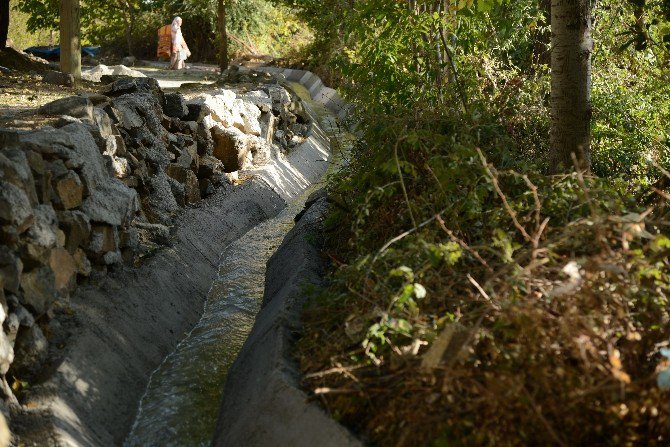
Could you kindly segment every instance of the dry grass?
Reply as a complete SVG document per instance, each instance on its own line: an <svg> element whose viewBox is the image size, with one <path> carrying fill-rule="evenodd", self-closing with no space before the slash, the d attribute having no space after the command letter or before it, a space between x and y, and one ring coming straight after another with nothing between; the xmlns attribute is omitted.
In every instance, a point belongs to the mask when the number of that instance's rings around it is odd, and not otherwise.
<svg viewBox="0 0 670 447"><path fill-rule="evenodd" d="M443 445L503 446L542 445L577 446L666 445L670 442L670 392L656 386L656 374L667 366L658 350L669 345L670 241L666 232L670 223L667 205L660 198L650 209L641 209L631 197L622 197L599 181L579 174L551 178L498 172L482 158L467 169L489 187L480 215L469 218L445 210L444 215L423 215L427 226L404 237L374 259L360 255L362 249L337 250L330 255L338 265L331 288L305 310L306 331L298 349L307 387L332 415L374 444L388 446ZM362 240L369 247L371 234L383 234L382 242L400 233L393 220L404 201L399 192L391 205L374 208L366 223L366 237L349 233L349 248ZM436 260L434 247L441 245L461 256ZM412 274L403 278L397 269L404 264ZM428 291L425 297L415 291L418 282ZM468 201L465 189L460 201Z"/></svg>

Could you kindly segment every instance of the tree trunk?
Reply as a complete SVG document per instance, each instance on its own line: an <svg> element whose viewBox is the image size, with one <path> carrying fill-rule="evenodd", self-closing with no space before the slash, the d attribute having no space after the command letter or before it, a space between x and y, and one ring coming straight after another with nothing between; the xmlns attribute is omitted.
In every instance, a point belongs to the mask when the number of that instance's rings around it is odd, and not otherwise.
<svg viewBox="0 0 670 447"><path fill-rule="evenodd" d="M576 156L580 169L590 169L590 124L592 111L590 101L591 79L591 58L593 43L591 36L591 13L590 0L552 0L552 11L551 98L551 109L552 117L550 141L551 145L549 168L552 173L566 172L574 169L572 154Z"/></svg>
<svg viewBox="0 0 670 447"><path fill-rule="evenodd" d="M60 66L62 72L72 74L77 82L81 79L81 53L80 30L80 5L79 0L61 0L60 5Z"/></svg>
<svg viewBox="0 0 670 447"><path fill-rule="evenodd" d="M123 14L125 33L127 47L129 56L134 56L132 41L132 36L134 25L134 12L132 4L130 4L127 0L120 5L124 9Z"/></svg>
<svg viewBox="0 0 670 447"><path fill-rule="evenodd" d="M9 0L0 0L0 49L6 48L8 34L9 22L9 10L10 12Z"/></svg>
<svg viewBox="0 0 670 447"><path fill-rule="evenodd" d="M226 27L226 9L225 0L218 0L218 33L220 37L219 48L219 65L222 72L226 70L229 66L228 45L228 39Z"/></svg>

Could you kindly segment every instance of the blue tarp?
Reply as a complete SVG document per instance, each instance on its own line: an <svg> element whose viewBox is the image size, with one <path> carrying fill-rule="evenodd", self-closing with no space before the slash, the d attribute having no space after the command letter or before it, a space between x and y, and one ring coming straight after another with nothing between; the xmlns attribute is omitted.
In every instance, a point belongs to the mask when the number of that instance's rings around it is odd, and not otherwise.
<svg viewBox="0 0 670 447"><path fill-rule="evenodd" d="M59 59L60 55L60 47L39 47L35 46L25 49L24 51L33 55L39 57L46 59ZM101 47L99 46L86 46L81 48L81 52L82 56L94 57L98 55L100 51Z"/></svg>

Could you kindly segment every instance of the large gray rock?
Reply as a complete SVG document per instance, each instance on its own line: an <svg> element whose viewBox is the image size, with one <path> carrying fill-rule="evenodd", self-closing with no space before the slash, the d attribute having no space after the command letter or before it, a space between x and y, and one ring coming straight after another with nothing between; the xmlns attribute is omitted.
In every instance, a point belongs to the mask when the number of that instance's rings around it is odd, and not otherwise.
<svg viewBox="0 0 670 447"><path fill-rule="evenodd" d="M21 288L24 292L20 297L20 302L39 316L45 313L58 296L55 287L55 278L52 270L48 267L41 267L28 272L24 272L21 276Z"/></svg>
<svg viewBox="0 0 670 447"><path fill-rule="evenodd" d="M223 165L221 161L214 157L206 155L200 158L200 162L198 172L198 177L203 179L207 179L211 177L216 172L223 172Z"/></svg>
<svg viewBox="0 0 670 447"><path fill-rule="evenodd" d="M35 187L35 181L31 171L30 165L25 153L18 149L8 149L0 152L0 178L11 183L20 188L25 192L30 200L31 205L34 206L38 203L38 199Z"/></svg>
<svg viewBox="0 0 670 447"><path fill-rule="evenodd" d="M87 125L80 123L72 123L58 129L44 127L33 131L21 133L19 137L22 149L34 151L46 159L57 159L66 169L62 172L55 173L52 168L48 168L56 177L67 172L68 168L77 171L87 191L93 191L99 182L103 182L109 177L99 148Z"/></svg>
<svg viewBox="0 0 670 447"><path fill-rule="evenodd" d="M91 226L89 217L81 211L66 211L58 213L60 227L66 236L66 242L65 247L71 254L75 254L76 250L81 247L86 247L90 241Z"/></svg>
<svg viewBox="0 0 670 447"><path fill-rule="evenodd" d="M169 164L167 171L167 175L176 180L184 186L184 204L192 204L197 203L200 199L200 190L197 177L193 171L177 164Z"/></svg>
<svg viewBox="0 0 670 447"><path fill-rule="evenodd" d="M197 146L197 151L200 156L209 155L213 155L214 144L210 130L202 123L198 123L196 138Z"/></svg>
<svg viewBox="0 0 670 447"><path fill-rule="evenodd" d="M128 77L124 77L112 81L105 89L103 93L108 96L114 97L129 94L148 93L155 97L159 100L159 104L163 104L163 93L156 79L144 77L145 78L138 77L132 78ZM104 82L106 78L100 79Z"/></svg>
<svg viewBox="0 0 670 447"><path fill-rule="evenodd" d="M74 85L74 78L72 74L55 71L47 71L42 77L42 82L50 84L62 86L66 86L70 87Z"/></svg>
<svg viewBox="0 0 670 447"><path fill-rule="evenodd" d="M120 126L126 129L132 129L144 126L144 121L138 110L137 104L135 100L125 96L120 99L115 100L113 103L113 109L115 117Z"/></svg>
<svg viewBox="0 0 670 447"><path fill-rule="evenodd" d="M85 118L90 120L94 120L93 111L93 104L88 98L77 96L72 96L53 101L44 105L38 109L38 113L45 115L65 115L77 118Z"/></svg>
<svg viewBox="0 0 670 447"><path fill-rule="evenodd" d="M17 257L16 257L10 248L6 246L0 246L0 286L9 292L14 293L18 293L20 284L21 276L23 269L23 262Z"/></svg>
<svg viewBox="0 0 670 447"><path fill-rule="evenodd" d="M160 171L153 176L145 179L149 195L143 199L144 211L151 223L156 223L170 226L172 217L180 208L173 194L170 184L169 177L164 172Z"/></svg>
<svg viewBox="0 0 670 447"><path fill-rule="evenodd" d="M267 113L272 111L272 100L267 92L261 90L257 90L242 94L240 98L253 104L260 109L263 113Z"/></svg>
<svg viewBox="0 0 670 447"><path fill-rule="evenodd" d="M119 226L124 225L131 220L134 215L140 209L139 202L136 191L126 186L121 182L116 179L110 179L107 182L99 184L93 192L84 202L82 206L82 211L87 214L91 221L104 223Z"/></svg>
<svg viewBox="0 0 670 447"><path fill-rule="evenodd" d="M106 137L118 135L118 131L116 127L107 113L101 108L95 107L93 111L94 117L95 122L99 130L102 137L106 138Z"/></svg>
<svg viewBox="0 0 670 447"><path fill-rule="evenodd" d="M17 335L14 349L15 351L15 359L11 366L11 370L16 377L22 377L34 375L46 358L48 351L48 342L42 331L37 324L30 327L24 328L20 328Z"/></svg>
<svg viewBox="0 0 670 447"><path fill-rule="evenodd" d="M120 240L118 231L118 227L107 225L94 225L92 228L90 244L89 245L89 252L93 255L99 258L109 252L115 252L119 249Z"/></svg>
<svg viewBox="0 0 670 447"><path fill-rule="evenodd" d="M78 175L73 171L68 170L65 174L61 176L54 182L55 201L61 210L62 209L68 210L78 207L82 204L83 200L84 187Z"/></svg>
<svg viewBox="0 0 670 447"><path fill-rule="evenodd" d="M16 186L8 182L0 180L0 223L5 225L5 233L11 233L17 235L22 233L29 228L33 221L33 213L29 198L23 190Z"/></svg>
<svg viewBox="0 0 670 447"><path fill-rule="evenodd" d="M183 117L184 121L200 122L207 115L211 114L211 110L203 103L190 103L186 104L188 111L187 115Z"/></svg>
<svg viewBox="0 0 670 447"><path fill-rule="evenodd" d="M266 112L268 113L263 112L260 118L259 122L261 130L260 134L260 138L268 144L272 144L278 121L276 117L272 113Z"/></svg>
<svg viewBox="0 0 670 447"><path fill-rule="evenodd" d="M126 64L113 66L108 66L101 64L99 64L94 67L86 70L82 70L82 78L92 82L104 82L103 78L110 76L123 76L141 78L147 77L142 72L128 68Z"/></svg>
<svg viewBox="0 0 670 447"><path fill-rule="evenodd" d="M77 263L71 254L65 248L56 248L50 251L49 264L54 274L54 279L55 287L58 291L72 289L75 284L74 283L78 269Z"/></svg>
<svg viewBox="0 0 670 447"><path fill-rule="evenodd" d="M182 94L177 92L178 93L169 93L164 95L163 113L169 117L182 118L186 116L189 112L186 102Z"/></svg>
<svg viewBox="0 0 670 447"><path fill-rule="evenodd" d="M241 127L238 123L234 125L245 133L250 135L261 136L261 126L259 122L259 119L261 115L261 111L255 104L239 99L235 99L233 102L234 111L238 113L242 119Z"/></svg>
<svg viewBox="0 0 670 447"><path fill-rule="evenodd" d="M58 240L57 234L58 228L58 221L56 213L51 205L38 205L33 211L35 216L33 224L27 232L27 239L30 243L46 249L57 246Z"/></svg>

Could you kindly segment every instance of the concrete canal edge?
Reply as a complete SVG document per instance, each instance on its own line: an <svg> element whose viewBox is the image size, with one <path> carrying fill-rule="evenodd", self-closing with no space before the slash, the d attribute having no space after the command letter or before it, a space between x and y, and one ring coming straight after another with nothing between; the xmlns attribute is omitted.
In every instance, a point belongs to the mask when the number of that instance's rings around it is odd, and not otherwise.
<svg viewBox="0 0 670 447"><path fill-rule="evenodd" d="M293 354L295 343L301 328L301 311L307 297L305 286L322 284L326 264L321 254L322 222L328 208L324 191L318 191L308 200L304 211L277 251L268 262L263 305L250 334L229 372L224 390L219 418L213 442L214 447L240 446L255 447L273 446L310 447L317 446L332 447L363 446L362 442L330 416L315 403L308 400L308 395L301 389L299 368ZM309 90L314 100L324 105L340 119L345 119L350 109L333 89L326 88L317 76L306 71L268 68L268 72L284 74L287 80L300 83Z"/></svg>

